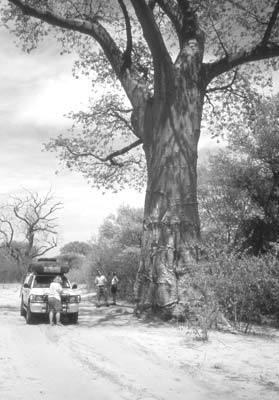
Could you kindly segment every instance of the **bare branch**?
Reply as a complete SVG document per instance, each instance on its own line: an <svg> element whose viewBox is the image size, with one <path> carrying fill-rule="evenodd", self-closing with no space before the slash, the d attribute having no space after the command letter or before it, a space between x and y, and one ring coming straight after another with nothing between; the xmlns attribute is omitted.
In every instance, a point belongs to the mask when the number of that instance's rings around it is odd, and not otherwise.
<svg viewBox="0 0 279 400"><path fill-rule="evenodd" d="M205 92L205 97L209 104L212 108L212 112L215 113L215 109L214 105L211 100L209 95L206 93Z"/></svg>
<svg viewBox="0 0 279 400"><path fill-rule="evenodd" d="M219 33L216 28L213 20L211 16L209 14L209 18L212 26L215 32L219 42L224 52L226 58L227 56L228 58L228 52L224 45L224 44L221 38Z"/></svg>
<svg viewBox="0 0 279 400"><path fill-rule="evenodd" d="M21 216L19 213L19 211L22 206L22 205L19 204L13 207L13 209L14 213L17 218L25 223L27 224L25 225L29 225L29 221L28 220L25 216Z"/></svg>
<svg viewBox="0 0 279 400"><path fill-rule="evenodd" d="M84 17L80 11L77 7L77 6L74 1L71 1L69 2L71 5L75 10L77 14L77 17Z"/></svg>
<svg viewBox="0 0 279 400"><path fill-rule="evenodd" d="M209 88L206 91L207 94L210 93L218 91L224 91L232 88L233 85L237 77L238 70L237 68L234 72L233 78L232 79L230 83L226 85Z"/></svg>
<svg viewBox="0 0 279 400"><path fill-rule="evenodd" d="M52 249L56 247L57 247L57 241L54 237L51 242L47 242L48 246L47 245L38 247L32 255L32 258L38 257L43 255L45 254Z"/></svg>
<svg viewBox="0 0 279 400"><path fill-rule="evenodd" d="M117 121L124 124L128 130L135 134L136 134L130 122L120 114L124 111L121 111L119 110L115 107L110 107L108 108L107 109L107 113L111 114L112 116L116 118L116 122Z"/></svg>
<svg viewBox="0 0 279 400"><path fill-rule="evenodd" d="M1 223L9 225L8 226L10 231L9 235L8 232L1 227L0 229L0 233L5 239L5 246L9 248L10 248L13 240L14 234L14 230L10 221L6 220L1 218L0 221Z"/></svg>

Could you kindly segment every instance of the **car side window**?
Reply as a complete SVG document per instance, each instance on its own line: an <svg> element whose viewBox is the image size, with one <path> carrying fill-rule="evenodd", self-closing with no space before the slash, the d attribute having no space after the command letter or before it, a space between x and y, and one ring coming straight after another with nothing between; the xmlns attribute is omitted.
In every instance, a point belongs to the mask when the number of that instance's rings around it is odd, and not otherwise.
<svg viewBox="0 0 279 400"><path fill-rule="evenodd" d="M31 275L27 283L28 283L29 287L31 287L33 279L33 275Z"/></svg>

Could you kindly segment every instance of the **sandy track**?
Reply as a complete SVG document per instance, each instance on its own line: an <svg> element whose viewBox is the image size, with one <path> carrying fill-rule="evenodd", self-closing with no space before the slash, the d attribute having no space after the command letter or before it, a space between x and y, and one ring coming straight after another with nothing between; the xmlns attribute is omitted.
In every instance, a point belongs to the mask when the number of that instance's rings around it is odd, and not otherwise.
<svg viewBox="0 0 279 400"><path fill-rule="evenodd" d="M28 326L18 312L18 287L9 285L0 289L0 398L10 400L64 400L122 400L194 400L217 399L228 400L233 399L274 400L279 398L279 339L276 331L272 338L251 337L218 333L211 333L209 343L195 343L183 327L142 323L134 318L130 309L122 306L96 309L90 299L83 300L81 304L80 323L76 326L51 327L42 321L35 325Z"/></svg>

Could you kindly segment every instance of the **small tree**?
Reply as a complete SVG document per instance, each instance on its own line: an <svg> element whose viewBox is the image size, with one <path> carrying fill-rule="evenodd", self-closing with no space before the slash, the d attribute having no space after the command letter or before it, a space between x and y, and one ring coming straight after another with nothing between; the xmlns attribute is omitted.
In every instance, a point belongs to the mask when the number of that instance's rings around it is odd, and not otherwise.
<svg viewBox="0 0 279 400"><path fill-rule="evenodd" d="M49 191L44 197L35 192L30 192L26 190L27 195L20 197L12 196L9 204L1 208L0 225L0 233L3 239L2 245L9 250L11 256L15 258L20 268L24 272L29 262L35 258L43 255L57 246L57 225L56 221L57 217L55 215L62 207L62 203L54 199L53 195ZM14 240L20 238L20 243Z"/></svg>
<svg viewBox="0 0 279 400"><path fill-rule="evenodd" d="M92 252L92 246L88 243L86 242L75 241L67 243L61 248L60 252L62 255L69 254L77 254L85 256Z"/></svg>

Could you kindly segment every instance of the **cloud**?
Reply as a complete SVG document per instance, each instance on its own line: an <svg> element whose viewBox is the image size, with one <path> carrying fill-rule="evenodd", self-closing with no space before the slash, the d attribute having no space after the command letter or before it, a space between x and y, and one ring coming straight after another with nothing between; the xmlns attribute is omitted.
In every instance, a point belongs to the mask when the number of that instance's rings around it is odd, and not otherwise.
<svg viewBox="0 0 279 400"><path fill-rule="evenodd" d="M68 55L60 56L58 46L51 40L38 48L30 54L25 53L15 46L9 33L2 28L1 31L0 44L1 48L0 57L0 89L2 95L0 101L0 118L6 122L12 117L21 122L32 122L37 125L65 125L66 121L63 115L73 109L77 109L82 103L85 104L88 98L91 86L89 81L85 78L77 80L73 78L71 72L73 63L76 55Z"/></svg>

